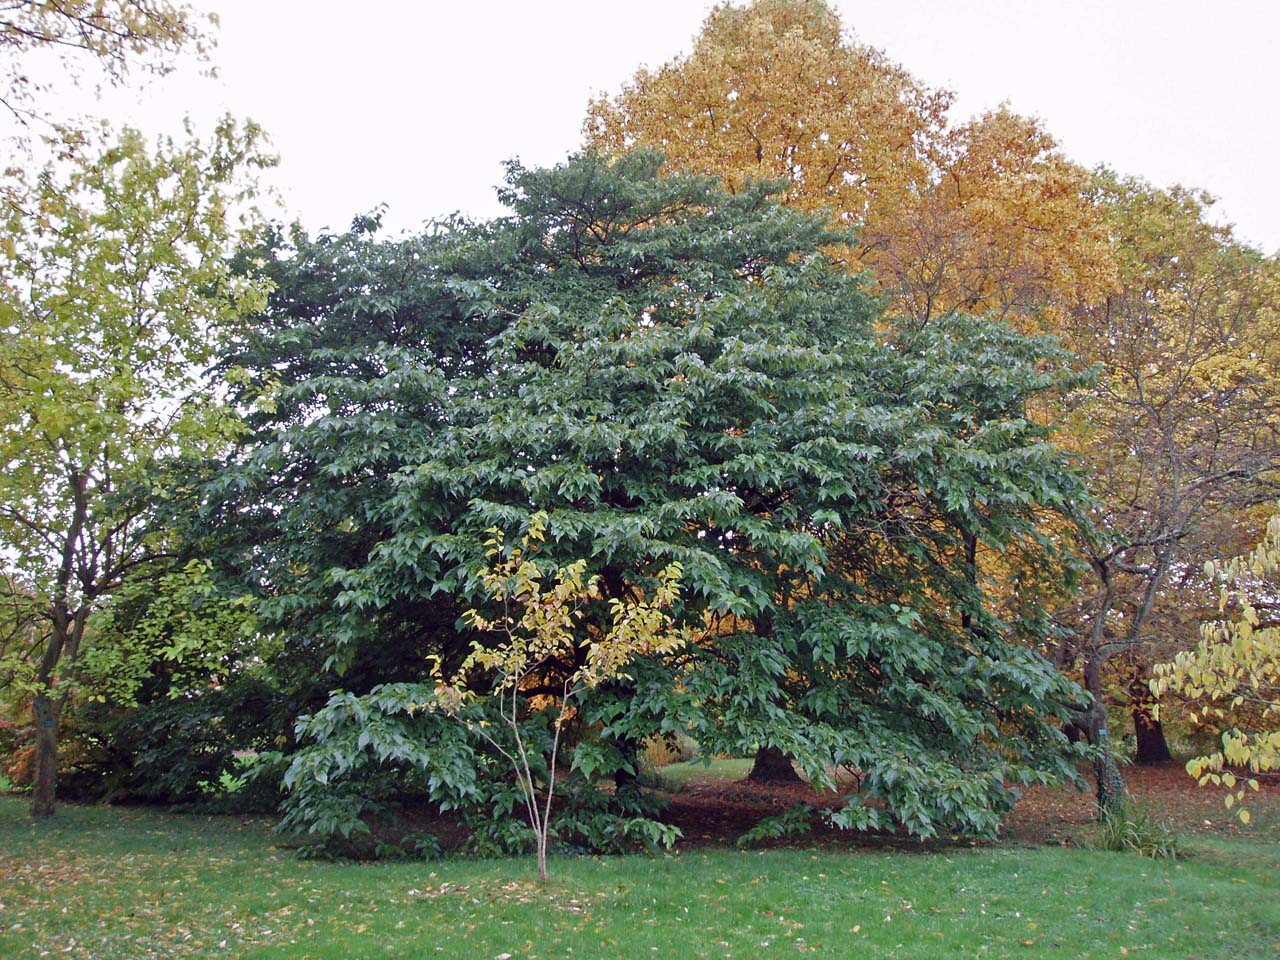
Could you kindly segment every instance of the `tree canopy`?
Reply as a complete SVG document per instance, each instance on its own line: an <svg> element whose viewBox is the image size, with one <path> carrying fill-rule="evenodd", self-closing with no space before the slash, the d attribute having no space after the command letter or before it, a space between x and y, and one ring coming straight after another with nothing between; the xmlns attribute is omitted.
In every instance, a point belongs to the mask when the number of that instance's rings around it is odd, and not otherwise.
<svg viewBox="0 0 1280 960"><path fill-rule="evenodd" d="M201 54L213 43L188 5L167 0L59 0L56 4L39 0L0 0L0 103L21 119L43 116L34 102L41 85L32 79L25 56L36 50L62 54L63 68L77 74L81 66L77 59L96 63L113 83L122 80L131 70L140 68L163 74L171 69L174 56L184 48L193 48Z"/></svg>
<svg viewBox="0 0 1280 960"><path fill-rule="evenodd" d="M656 69L640 69L616 96L592 101L584 127L588 143L598 149L623 150L642 145L662 150L671 169L721 176L731 192L753 179L784 179L783 202L810 211L824 210L860 234L847 253L855 266L869 269L898 312L923 323L950 311L999 314L1028 329L1054 329L1069 308L1103 293L1111 280L1112 266L1102 220L1084 197L1089 176L1063 156L1041 124L1003 107L962 124L951 122L951 93L926 86L882 52L849 38L837 13L823 0L759 0L742 6L723 4L712 9L690 52Z"/></svg>
<svg viewBox="0 0 1280 960"><path fill-rule="evenodd" d="M7 212L7 240L0 248L0 543L11 566L10 597L42 623L43 652L26 681L35 703L39 751L34 810L51 813L58 720L75 678L69 673L87 641L91 614L128 580L169 554L162 535L147 519L149 504L166 483L165 464L178 458L210 456L226 446L239 428L229 409L207 397L200 369L211 360L226 329L260 302L262 286L230 271L226 258L242 234L229 208L245 199L245 172L264 162L257 131L226 121L207 143L149 145L130 129L96 156L77 156L47 169L14 194Z"/></svg>
<svg viewBox="0 0 1280 960"><path fill-rule="evenodd" d="M661 157L642 152L610 160L590 153L548 170L511 166L506 197L514 215L483 227L460 227L406 246L365 244L352 237L306 243L303 266L317 250L364 250L350 263L399 262L395 291L414 290L412 309L378 277L332 310L306 311L306 272L278 286L264 319L274 337L231 359L251 372L244 404L270 402L254 441L219 481L232 511L238 498L270 531L252 549L294 559L271 566L266 607L302 647L322 646L332 665L357 667L404 636L411 648L455 667L468 653L451 612L460 598L483 599L478 573L491 527L518 538L535 512L546 511L546 562L583 561L600 579L602 600L642 597L672 560L684 570L677 619L695 638L677 653L637 659L631 682L603 685L581 704L584 718L603 732L574 762L607 772L627 770L635 743L653 733L688 730L714 750L786 749L817 780L842 767L865 779L858 803L841 815L848 826L897 822L923 837L944 829L989 833L1014 797L1008 785L1069 777L1071 753L1059 728L1079 694L1032 647L1048 624L1033 602L1008 619L995 615L990 584L971 561L976 546L1053 551L1035 532L1041 510L1067 514L1083 494L1079 479L1025 411L1031 397L1075 382L1058 347L980 320L956 319L918 330L892 325L877 299L825 252L853 239L817 216L781 207L759 182L730 195L706 176L660 176ZM307 320L294 328L283 321L301 309ZM334 546L322 562L314 543Z"/></svg>

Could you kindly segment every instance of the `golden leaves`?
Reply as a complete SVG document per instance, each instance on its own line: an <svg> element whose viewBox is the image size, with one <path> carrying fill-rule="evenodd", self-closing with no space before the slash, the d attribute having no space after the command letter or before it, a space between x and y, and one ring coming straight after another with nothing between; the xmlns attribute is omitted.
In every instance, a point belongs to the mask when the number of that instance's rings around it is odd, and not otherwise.
<svg viewBox="0 0 1280 960"><path fill-rule="evenodd" d="M845 40L839 18L826 4L791 0L760 0L744 8L717 7L708 18L691 54L652 71L642 69L615 98L595 100L583 128L590 145L610 152L648 144L665 152L669 167L721 176L731 191L756 178L785 181L784 202L808 210L828 209L840 225L859 227L862 241L846 256L856 268L870 268L899 311L922 322L947 311L996 312L1043 328L1045 313L1061 318L1069 307L1110 287L1114 275L1102 220L1086 196L1087 174L1058 153L1054 141L1037 123L1003 108L956 128L948 126L952 94L925 86L878 50Z"/></svg>
<svg viewBox="0 0 1280 960"><path fill-rule="evenodd" d="M550 582L533 559L546 537L547 515L540 511L531 517L520 545L506 550L502 531L491 529L485 545L488 564L477 573L490 599L502 606L502 613L490 619L474 608L465 612L464 621L474 630L499 637L496 643L477 641L454 682L441 690L464 691L466 675L477 668L498 674L498 689L518 688L523 678L553 664L577 664L563 684L566 691L595 687L607 680L622 677L626 665L637 657L672 652L684 643L684 632L675 627L670 611L679 596L682 567L675 561L659 572L652 597L645 599L611 597L608 601L608 625L586 621L587 604L603 599L599 576L586 577L586 561L579 559L555 570ZM448 694L456 701L462 693Z"/></svg>
<svg viewBox="0 0 1280 960"><path fill-rule="evenodd" d="M1255 773L1280 769L1280 626L1263 622L1256 610L1255 596L1274 592L1280 567L1280 511L1270 519L1265 536L1253 551L1224 563L1208 563L1205 568L1211 575L1220 576L1235 588L1229 594L1240 610L1235 620L1206 623L1197 649L1179 654L1171 663L1156 666L1152 689L1157 696L1170 691L1198 706L1200 713L1232 724L1222 734L1222 750L1189 761L1186 770L1202 784L1219 785L1230 791L1223 800L1229 810L1244 800L1246 787L1258 790L1256 778L1238 779L1229 767L1246 768ZM1240 807L1237 815L1247 824L1249 812Z"/></svg>

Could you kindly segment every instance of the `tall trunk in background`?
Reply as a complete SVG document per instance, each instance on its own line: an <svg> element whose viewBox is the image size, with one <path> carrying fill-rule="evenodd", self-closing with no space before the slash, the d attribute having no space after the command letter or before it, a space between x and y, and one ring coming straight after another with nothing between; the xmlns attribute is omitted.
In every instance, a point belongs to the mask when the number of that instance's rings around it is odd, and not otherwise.
<svg viewBox="0 0 1280 960"><path fill-rule="evenodd" d="M796 773L793 762L782 750L772 746L763 746L757 752L750 772L747 779L758 783L781 783L802 782L800 776Z"/></svg>
<svg viewBox="0 0 1280 960"><path fill-rule="evenodd" d="M1116 811L1124 799L1125 785L1114 756L1114 747L1110 732L1101 679L1102 659L1092 650L1086 660L1085 671L1087 688L1093 700L1085 724L1090 743L1094 750L1093 768L1095 776L1099 811L1104 816Z"/></svg>
<svg viewBox="0 0 1280 960"><path fill-rule="evenodd" d="M1154 714L1153 708L1156 702L1151 692L1145 670L1138 667L1130 684L1131 710L1136 740L1135 763L1151 765L1169 763L1173 758L1164 733L1162 724Z"/></svg>

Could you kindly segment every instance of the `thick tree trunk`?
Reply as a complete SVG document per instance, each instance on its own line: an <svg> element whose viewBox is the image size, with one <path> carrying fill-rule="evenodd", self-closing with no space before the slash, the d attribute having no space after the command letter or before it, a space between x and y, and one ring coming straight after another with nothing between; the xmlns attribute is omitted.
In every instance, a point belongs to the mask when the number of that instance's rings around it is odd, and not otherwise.
<svg viewBox="0 0 1280 960"><path fill-rule="evenodd" d="M1131 710L1136 740L1135 763L1150 765L1164 764L1172 762L1173 758L1165 737L1162 724L1153 714L1154 699L1151 694L1146 678L1140 671L1133 679L1130 685Z"/></svg>
<svg viewBox="0 0 1280 960"><path fill-rule="evenodd" d="M32 792L31 815L36 818L49 817L55 813L55 801L57 774L58 728L60 709L44 690L35 696L33 707L34 740L35 746L34 773Z"/></svg>
<svg viewBox="0 0 1280 960"><path fill-rule="evenodd" d="M37 690L33 702L32 714L35 751L31 812L34 818L50 817L55 813L55 803L60 722L67 702L67 687L59 683L59 670L69 671L76 662L88 615L87 605L69 615L65 603L54 603L50 612L51 629L36 677Z"/></svg>
<svg viewBox="0 0 1280 960"><path fill-rule="evenodd" d="M1115 811L1122 803L1125 790L1124 782L1115 759L1103 695L1100 657L1091 652L1086 661L1085 670L1087 687L1093 701L1085 724L1090 743L1095 748L1093 764L1100 814L1105 816Z"/></svg>
<svg viewBox="0 0 1280 960"><path fill-rule="evenodd" d="M792 760L784 752L773 746L764 746L759 749L755 757L753 766L747 778L750 782L765 783L783 783L802 782L795 770Z"/></svg>
<svg viewBox="0 0 1280 960"><path fill-rule="evenodd" d="M1155 765L1171 763L1173 758L1163 731L1162 723L1145 710L1135 707L1133 712L1136 740L1135 762L1146 765Z"/></svg>

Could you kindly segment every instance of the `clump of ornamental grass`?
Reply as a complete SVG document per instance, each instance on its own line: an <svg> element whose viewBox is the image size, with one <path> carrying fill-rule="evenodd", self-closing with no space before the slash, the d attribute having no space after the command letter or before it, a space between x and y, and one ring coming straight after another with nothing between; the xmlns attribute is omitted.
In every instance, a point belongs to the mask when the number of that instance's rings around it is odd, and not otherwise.
<svg viewBox="0 0 1280 960"><path fill-rule="evenodd" d="M1179 839L1171 817L1159 817L1144 803L1126 793L1120 803L1110 811L1103 811L1090 844L1096 850L1133 853L1154 859L1174 860L1178 857Z"/></svg>

